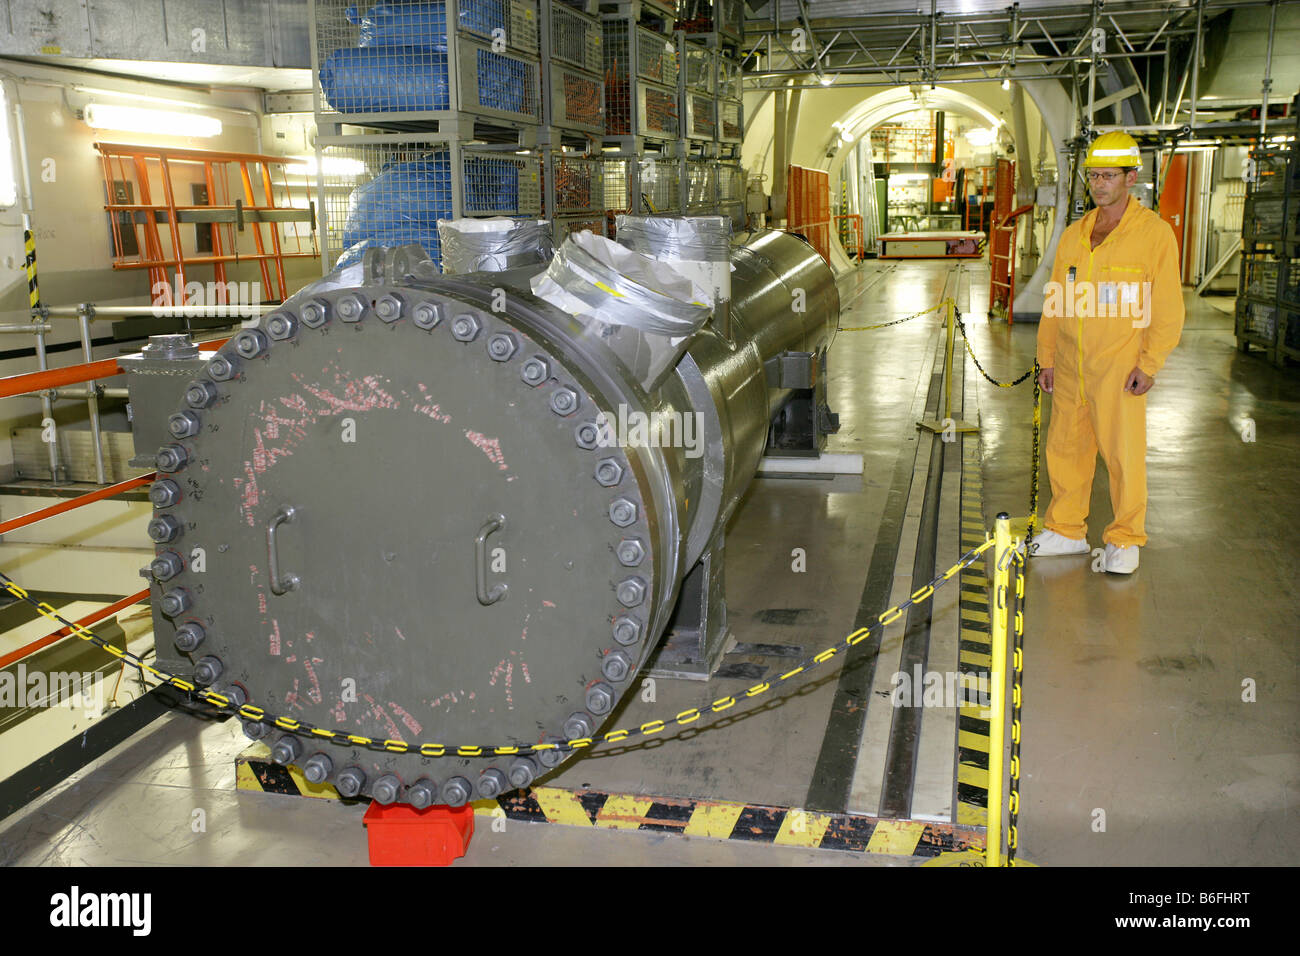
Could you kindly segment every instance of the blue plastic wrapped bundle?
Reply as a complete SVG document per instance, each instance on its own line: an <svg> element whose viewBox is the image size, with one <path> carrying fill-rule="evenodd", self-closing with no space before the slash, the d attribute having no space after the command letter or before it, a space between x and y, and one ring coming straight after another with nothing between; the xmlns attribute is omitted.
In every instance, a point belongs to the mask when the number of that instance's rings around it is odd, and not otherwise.
<svg viewBox="0 0 1300 956"><path fill-rule="evenodd" d="M518 113L532 113L535 101L534 88L535 78L530 64L515 58L479 49L477 55L478 100L482 106Z"/></svg>
<svg viewBox="0 0 1300 956"><path fill-rule="evenodd" d="M330 106L341 113L421 111L449 110L446 52L401 47L372 47L368 48L343 48L332 52L320 69L321 89Z"/></svg>
<svg viewBox="0 0 1300 956"><path fill-rule="evenodd" d="M435 262L440 262L440 245L437 232L437 220L452 218L449 153L440 151L418 160L393 163L387 166L372 180L356 188L351 195L343 232L343 244L348 247L339 264L357 260L369 246L392 246L415 242L421 244Z"/></svg>
<svg viewBox="0 0 1300 956"><path fill-rule="evenodd" d="M347 21L360 26L359 47L408 47L425 48L443 51L447 50L446 11L445 4L440 2L381 2L373 5L362 15L357 7L349 7L346 12Z"/></svg>

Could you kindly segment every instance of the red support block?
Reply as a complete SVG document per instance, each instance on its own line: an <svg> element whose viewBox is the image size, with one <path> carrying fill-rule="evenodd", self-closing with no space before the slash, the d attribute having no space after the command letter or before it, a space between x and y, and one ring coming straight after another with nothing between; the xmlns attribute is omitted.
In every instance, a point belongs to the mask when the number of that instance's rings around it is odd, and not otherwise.
<svg viewBox="0 0 1300 956"><path fill-rule="evenodd" d="M474 812L470 804L454 808L443 805L419 809L403 804L382 805L373 801L362 819L367 830L371 866L447 866L466 853L474 831Z"/></svg>

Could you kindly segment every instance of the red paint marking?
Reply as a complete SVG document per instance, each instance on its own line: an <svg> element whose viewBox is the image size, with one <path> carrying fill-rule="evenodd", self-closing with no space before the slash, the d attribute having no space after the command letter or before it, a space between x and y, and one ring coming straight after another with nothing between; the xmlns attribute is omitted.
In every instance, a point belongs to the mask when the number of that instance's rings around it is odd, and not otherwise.
<svg viewBox="0 0 1300 956"><path fill-rule="evenodd" d="M405 641L406 639L405 635L400 631L400 628L394 627L395 632L399 638Z"/></svg>
<svg viewBox="0 0 1300 956"><path fill-rule="evenodd" d="M497 465L500 470L507 470L508 466L501 451L499 439L486 437L480 433L467 430L464 434L468 440L483 452L491 462Z"/></svg>
<svg viewBox="0 0 1300 956"><path fill-rule="evenodd" d="M271 623L272 627L272 632L269 636L270 643L269 648L269 653L273 656L280 656L281 650L281 637L277 619L272 619Z"/></svg>
<svg viewBox="0 0 1300 956"><path fill-rule="evenodd" d="M394 702L389 701L389 705L398 716L402 722L413 734L419 736L422 732L422 725L410 714Z"/></svg>
<svg viewBox="0 0 1300 956"><path fill-rule="evenodd" d="M543 600L543 606L550 608L555 608L556 604L548 600Z"/></svg>
<svg viewBox="0 0 1300 956"><path fill-rule="evenodd" d="M313 702L318 704L322 702L322 697L319 680L312 664L322 663L324 661L319 658L312 658L309 660L304 660L304 668L311 682L311 688L308 692L308 696ZM342 706L341 700L338 706L341 712Z"/></svg>

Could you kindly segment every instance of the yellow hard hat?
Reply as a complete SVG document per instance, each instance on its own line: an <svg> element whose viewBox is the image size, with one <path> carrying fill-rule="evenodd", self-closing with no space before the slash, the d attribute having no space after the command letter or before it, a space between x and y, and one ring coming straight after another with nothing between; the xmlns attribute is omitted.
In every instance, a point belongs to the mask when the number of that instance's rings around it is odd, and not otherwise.
<svg viewBox="0 0 1300 956"><path fill-rule="evenodd" d="M1139 147L1134 137L1121 131L1112 131L1101 134L1090 146L1083 164L1085 168L1108 167L1142 167L1142 160Z"/></svg>

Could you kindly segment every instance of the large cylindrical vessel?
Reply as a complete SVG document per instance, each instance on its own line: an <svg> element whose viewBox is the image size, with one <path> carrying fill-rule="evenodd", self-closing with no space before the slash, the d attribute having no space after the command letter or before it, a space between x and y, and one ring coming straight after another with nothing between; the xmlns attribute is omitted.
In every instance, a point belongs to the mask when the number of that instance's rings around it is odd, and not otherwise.
<svg viewBox="0 0 1300 956"><path fill-rule="evenodd" d="M839 303L831 273L814 249L795 236L771 232L745 236L735 245L730 326L702 328L672 374L650 394L576 319L493 274L438 276L430 265L392 249L313 284L225 345L190 388L168 425L174 440L159 451L151 533L157 543L154 589L160 661L182 657L205 682L298 724L245 726L252 736L266 736L278 758L312 768L349 795L455 804L527 784L560 761L557 753L473 759L384 752L382 743L521 746L591 736L608 718L663 635L684 575L720 538L764 451L772 418L795 392L780 367L786 357L817 367L834 331ZM310 726L349 733L358 745L321 744Z"/></svg>

